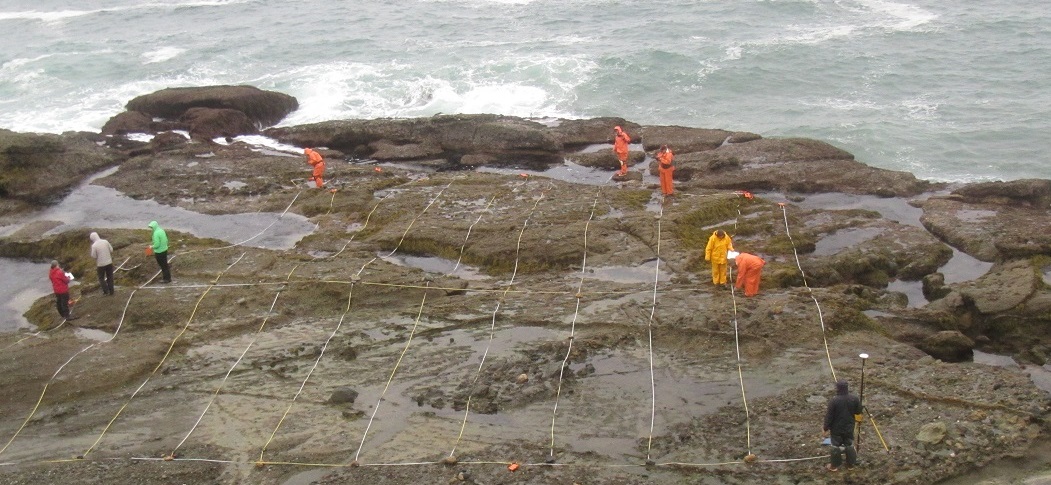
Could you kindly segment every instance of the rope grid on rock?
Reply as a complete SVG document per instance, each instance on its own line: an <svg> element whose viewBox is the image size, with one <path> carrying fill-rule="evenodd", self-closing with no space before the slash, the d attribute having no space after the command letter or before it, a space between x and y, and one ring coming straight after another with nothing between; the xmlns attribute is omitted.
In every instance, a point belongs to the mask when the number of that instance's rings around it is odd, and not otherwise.
<svg viewBox="0 0 1051 485"><path fill-rule="evenodd" d="M560 368L558 381L552 413L552 418L550 436L550 443L549 460L554 461L555 435L555 429L558 406L560 398L565 369L567 368L575 337L575 332L576 324L579 314L583 285L586 273L587 265L588 233L590 225L593 220L598 200L596 198L592 205L589 218L585 225L583 237L583 252L580 277L577 288L574 312L571 321L570 333L565 357Z"/></svg>
<svg viewBox="0 0 1051 485"><path fill-rule="evenodd" d="M536 209L544 197L544 192L541 192L539 197L535 198L533 205L523 222L518 235L516 243L515 260L511 277L497 301L492 312L487 345L475 374L472 385L468 392L468 397L465 407L464 417L458 435L448 456L451 461L455 456L455 452L463 437L470 411L470 405L473 398L473 385L480 377L495 335L496 321L503 302L513 286L517 275L520 259L522 238Z"/></svg>
<svg viewBox="0 0 1051 485"><path fill-rule="evenodd" d="M303 283L345 284L350 286L345 310L321 350L320 354L259 454L259 459L252 462L233 460L176 457L175 453L194 432L232 373L255 343L270 317L284 287L279 287L267 314L253 339L226 373L195 424L167 457L132 457L137 461L170 461L236 464L306 466L337 468L357 466L418 466L438 464L442 461L424 461L393 463L359 463L360 454L379 408L409 348L423 314L428 290L462 290L462 287L446 288L429 285L411 285L359 280L366 267L378 258L373 258L363 265L352 281L320 280L292 280L295 267L282 282L236 283L218 283L219 279L244 257L246 253L232 263L208 285L171 285L166 288L206 288L197 301L190 316L150 375L130 396L91 446L80 456L74 459L42 460L0 464L6 466L28 463L57 463L83 461L96 448L115 421L163 365L177 342L193 321L202 301L212 289L227 287L275 286ZM307 463L264 460L265 453L323 356L328 344L338 332L352 306L353 290L356 284L404 288L424 289L416 319L405 345L392 370L363 434L352 463ZM579 464L586 467L615 468L664 466L721 466L742 464L741 460L711 463L654 462L651 458L656 409L656 393L653 350L653 327L660 275L660 249L662 206L657 221L656 264L650 315L647 327L649 352L651 407L646 463L610 464ZM584 253L580 279L575 296L576 306L570 329L569 344L559 377L552 414L549 456L554 457L556 420L563 373L570 357L583 291L583 275L586 270L588 230L594 217L596 200L584 229ZM519 233L514 270L510 281L503 289L471 288L472 292L499 292L500 297L492 314L489 343L494 339L496 320L503 302L509 294L571 295L571 291L512 290L518 269L522 237L537 206L544 197L542 192L535 202ZM149 286L159 273L131 292L125 305L116 331L108 340L91 344L75 353L49 379L29 416L0 451L2 455L38 410L48 387L65 367L79 355L101 344L111 342L120 330L134 295L139 289L161 289ZM734 331L739 381L746 418L746 444L751 454L751 427L743 374L737 316L737 302L731 285L734 313ZM786 233L792 243L797 266L817 308L830 369L835 379L821 308L806 280L790 230L784 204L780 204L784 217ZM445 186L409 224L388 257L397 251L418 219L434 204L451 184ZM259 237L275 224L276 220L259 233L241 242L226 246L189 251L183 254L236 247ZM470 411L471 395L469 395L463 423L449 456L453 456L462 439ZM471 231L485 214L480 214L469 228L452 273L460 266ZM823 459L823 455L814 457L755 460L761 463L784 463ZM507 465L515 462L499 461L467 460L456 462L461 465ZM543 463L518 463L522 466L567 466L550 461ZM490 349L487 345L474 379L478 379ZM633 291L604 291L587 293L593 295L629 294ZM354 241L353 237L329 259L338 256ZM284 217L301 193L302 189L278 218ZM365 219L366 225L380 204L376 203ZM487 212L496 199L494 195L482 211ZM692 289L669 289L661 292L696 291ZM106 458L106 460L119 460L123 458Z"/></svg>
<svg viewBox="0 0 1051 485"><path fill-rule="evenodd" d="M805 272L802 267L800 261L797 248L789 227L789 222L787 217L786 204L780 202L779 204L783 217L786 234L788 237L792 246L795 262L802 278L803 284L807 291L815 306L821 329L823 343L828 365L833 381L837 380L835 370L832 362L828 340L827 332L820 303L814 294L813 290L808 284Z"/></svg>

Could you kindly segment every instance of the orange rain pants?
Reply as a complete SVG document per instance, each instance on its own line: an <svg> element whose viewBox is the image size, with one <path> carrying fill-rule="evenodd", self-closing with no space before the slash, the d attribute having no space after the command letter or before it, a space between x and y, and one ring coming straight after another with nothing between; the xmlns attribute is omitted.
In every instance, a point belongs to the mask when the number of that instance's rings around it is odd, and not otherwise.
<svg viewBox="0 0 1051 485"><path fill-rule="evenodd" d="M761 271L766 262L763 259L755 255L747 253L740 253L735 259L738 273L735 286L739 289L743 287L745 296L749 297L757 295L759 290Z"/></svg>
<svg viewBox="0 0 1051 485"><path fill-rule="evenodd" d="M324 186L323 177L326 167L322 156L317 151L305 147L304 152L307 157L307 162L313 166L312 176L317 188L321 188Z"/></svg>
<svg viewBox="0 0 1051 485"><path fill-rule="evenodd" d="M657 156L658 162L658 171L662 193L665 196L673 195L674 191L673 186L673 177L674 167L672 164L674 158L674 154L669 148L658 152Z"/></svg>

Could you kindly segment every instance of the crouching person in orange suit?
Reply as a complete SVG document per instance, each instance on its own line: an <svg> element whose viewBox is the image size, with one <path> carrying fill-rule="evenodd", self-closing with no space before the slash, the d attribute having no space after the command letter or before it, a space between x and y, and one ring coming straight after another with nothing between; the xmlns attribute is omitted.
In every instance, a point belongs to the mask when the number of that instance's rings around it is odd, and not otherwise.
<svg viewBox="0 0 1051 485"><path fill-rule="evenodd" d="M743 288L745 296L750 297L758 294L762 269L765 264L765 260L755 255L743 252L738 254L733 258L738 271L735 287L739 289Z"/></svg>
<svg viewBox="0 0 1051 485"><path fill-rule="evenodd" d="M316 151L310 148L304 148L304 154L306 155L308 163L313 166L312 179L315 183L317 188L324 188L323 176L325 171L325 163L322 156Z"/></svg>

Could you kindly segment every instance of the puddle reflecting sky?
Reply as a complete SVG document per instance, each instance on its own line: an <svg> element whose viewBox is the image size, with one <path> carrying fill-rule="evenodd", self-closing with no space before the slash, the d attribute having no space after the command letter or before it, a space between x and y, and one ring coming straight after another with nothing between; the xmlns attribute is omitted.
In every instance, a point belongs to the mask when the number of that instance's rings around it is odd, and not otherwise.
<svg viewBox="0 0 1051 485"><path fill-rule="evenodd" d="M246 246L274 249L290 249L301 239L314 231L315 225L299 214L287 213L283 216L277 213L254 213L215 215L197 213L182 208L163 205L151 200L136 200L126 196L114 189L90 184L92 180L114 173L116 167L96 175L78 187L59 204L29 216L21 223L0 228L0 238L9 235L27 223L35 221L55 221L62 223L44 234L50 235L76 229L90 229L104 235L105 228L146 229L146 225L153 220L158 221L162 228L187 232L199 237L215 238L233 244L242 243ZM287 201L291 202L295 194L289 192Z"/></svg>
<svg viewBox="0 0 1051 485"><path fill-rule="evenodd" d="M0 332L10 332L22 327L27 327L30 323L21 315L39 298L53 293L48 275L50 268L49 264L43 263L35 263L5 258L0 258ZM57 320L58 316L57 309L54 314Z"/></svg>
<svg viewBox="0 0 1051 485"><path fill-rule="evenodd" d="M846 229L840 230L821 238L815 245L814 256L825 256L835 254L843 250L862 243L872 239L883 233L884 229L876 227L871 227L867 228Z"/></svg>
<svg viewBox="0 0 1051 485"><path fill-rule="evenodd" d="M656 272L658 268L658 260L652 260L633 267L625 266L593 267L589 267L584 274L585 278L595 279L605 281L630 284L639 283L648 283L652 284L655 280ZM661 263L660 268L660 273L657 281L666 282L671 280L673 275L668 269L667 265Z"/></svg>
<svg viewBox="0 0 1051 485"><path fill-rule="evenodd" d="M530 176L539 176L577 184L593 185L618 184L612 180L614 172L610 170L583 166L566 160L562 165L555 166L543 171L512 167L507 168L482 166L477 169L478 172L489 173L495 173L507 175L515 175L526 174ZM630 172L638 172L642 174L644 184L652 184L659 183L659 178L648 173L649 162L643 162L629 168Z"/></svg>
<svg viewBox="0 0 1051 485"><path fill-rule="evenodd" d="M490 278L487 275L483 274L476 268L461 264L457 266L455 261L450 260L438 257L429 257L402 255L397 254L388 256L389 251L381 251L376 253L380 259L399 266L416 268L426 272L456 277L467 280L485 280Z"/></svg>
<svg viewBox="0 0 1051 485"><path fill-rule="evenodd" d="M963 252L957 250L953 247L953 255L951 259L938 270L944 275L946 284L950 284L975 280L988 272L993 264L981 261Z"/></svg>
<svg viewBox="0 0 1051 485"><path fill-rule="evenodd" d="M835 193L807 194L801 202L789 202L785 194L773 192L756 194L775 201L781 200L811 210L837 210L860 209L879 212L884 218L912 226L921 227L920 218L922 214L922 209L910 206L904 198L881 198L876 196Z"/></svg>
<svg viewBox="0 0 1051 485"><path fill-rule="evenodd" d="M897 292L904 293L908 298L908 306L914 308L918 308L925 305L929 302L923 294L921 281L911 281L893 280L888 285L887 290Z"/></svg>
<svg viewBox="0 0 1051 485"><path fill-rule="evenodd" d="M289 249L317 227L304 217L297 214L257 213L218 215L201 214L184 209L160 204L152 200L136 200L126 196L114 189L91 184L93 180L115 173L118 168L111 168L89 178L57 205L26 216L20 222L0 228L0 237L7 237L31 222L52 220L58 224L43 236L74 230L83 230L85 234L85 252L88 248L87 231L98 231L104 238L106 228L144 229L151 220L157 220L164 229L186 232L199 237L215 238L233 244L272 249ZM47 276L49 265L0 258L0 331L12 331L29 324L22 316L35 300L52 292ZM288 193L289 203L296 194Z"/></svg>

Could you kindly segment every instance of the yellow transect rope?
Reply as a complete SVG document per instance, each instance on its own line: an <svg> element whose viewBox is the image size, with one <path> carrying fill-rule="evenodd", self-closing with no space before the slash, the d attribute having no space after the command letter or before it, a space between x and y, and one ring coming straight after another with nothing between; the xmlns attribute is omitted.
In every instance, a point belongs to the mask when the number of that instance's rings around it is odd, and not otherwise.
<svg viewBox="0 0 1051 485"><path fill-rule="evenodd" d="M515 261L511 277L503 292L497 302L492 313L488 343L482 357L473 382L477 382L484 364L488 355L495 332L496 319L499 313L502 303L513 286L516 278L519 265L522 238L530 220L540 202L544 197L544 192L541 192L540 196L534 200L534 204L523 223L518 236L516 246ZM473 396L469 391L468 398L465 407L465 412L459 433L450 452L446 460L451 461L455 460L455 451L462 439L464 433L470 410L470 406Z"/></svg>
<svg viewBox="0 0 1051 485"><path fill-rule="evenodd" d="M347 315L351 309L354 286L352 283L348 293L346 307L337 324L323 345L317 358L284 412L278 422L270 436L261 449L256 465L261 466L264 462L264 455L266 450L275 437L298 398L305 388L311 376L323 357L328 345L341 327Z"/></svg>
<svg viewBox="0 0 1051 485"><path fill-rule="evenodd" d="M567 366L572 350L573 343L575 338L575 327L579 314L583 283L586 276L588 240L587 238L590 225L594 218L595 210L597 203L597 198L592 205L589 218L585 225L583 237L583 257L580 276L577 289L577 295L574 312L571 322L570 334L565 357L560 368L559 377L552 414L551 430L550 431L549 460L554 460L555 434L555 428L558 406L560 398L564 372Z"/></svg>
<svg viewBox="0 0 1051 485"><path fill-rule="evenodd" d="M651 457L653 436L653 432L655 424L656 394L653 349L653 322L655 314L660 263L661 222L663 218L664 207L661 205L657 220L656 251L656 260L651 310L647 325L649 362L651 393L651 412L649 430L649 435L647 440L646 463L651 465L653 462Z"/></svg>
<svg viewBox="0 0 1051 485"><path fill-rule="evenodd" d="M427 296L427 292L425 291L421 300L418 313L415 320L404 347L397 360L374 408L359 445L354 457L354 462L358 462L360 454L374 419L378 411L403 359L410 347L413 338L415 334L422 316Z"/></svg>
<svg viewBox="0 0 1051 485"><path fill-rule="evenodd" d="M124 410L162 366L171 352L177 342L186 331L193 320L200 305L203 300L207 295L211 291L212 287L208 287L198 299L189 318L173 340L165 353L152 371L143 382L132 394L128 399L118 410L95 441L81 456L87 456L96 448L112 425ZM217 276L213 283L218 281L230 268L239 262L248 253L241 253L243 254L239 257Z"/></svg>
<svg viewBox="0 0 1051 485"><path fill-rule="evenodd" d="M273 314L273 310L283 290L279 289L275 295L268 311L252 339L240 355L231 366L215 390L211 398L202 411L198 419L183 438L172 450L169 456L174 457L179 448L184 444L201 422L225 385L231 374L252 347L257 341L265 326ZM290 278L299 265L296 265L287 275L286 280Z"/></svg>
<svg viewBox="0 0 1051 485"><path fill-rule="evenodd" d="M796 264L802 278L804 286L807 290L816 307L822 333L822 337L827 360L833 381L837 380L835 370L831 358L826 329L820 304L814 295L812 288L808 285L805 273L801 266L797 248L791 234L787 217L786 204L782 203L778 203L782 211L786 234L790 241L792 246Z"/></svg>

